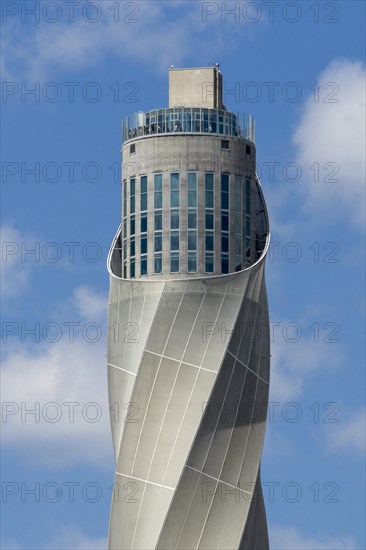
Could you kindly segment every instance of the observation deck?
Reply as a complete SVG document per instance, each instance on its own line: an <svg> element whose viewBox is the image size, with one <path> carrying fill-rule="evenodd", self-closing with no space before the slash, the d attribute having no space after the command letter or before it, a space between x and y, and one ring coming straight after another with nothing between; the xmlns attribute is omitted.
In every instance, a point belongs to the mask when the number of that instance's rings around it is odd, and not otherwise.
<svg viewBox="0 0 366 550"><path fill-rule="evenodd" d="M159 135L168 135L172 133L179 134L204 134L224 136L244 140L248 140L255 143L256 133L255 119L251 115L244 113L236 113L225 110L217 109L182 107L157 109L146 112L141 111L127 116L122 119L122 143L134 139L149 137Z"/></svg>

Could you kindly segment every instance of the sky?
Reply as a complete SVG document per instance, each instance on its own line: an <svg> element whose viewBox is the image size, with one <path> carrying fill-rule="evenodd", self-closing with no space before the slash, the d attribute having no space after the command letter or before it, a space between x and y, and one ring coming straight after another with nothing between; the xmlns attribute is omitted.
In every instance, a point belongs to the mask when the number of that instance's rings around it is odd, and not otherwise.
<svg viewBox="0 0 366 550"><path fill-rule="evenodd" d="M114 461L108 411L106 352L108 281L105 259L121 218L121 117L136 111L168 106L168 67L203 67L219 62L224 80L224 102L229 110L251 113L257 122L257 167L270 215L271 239L266 268L271 324L271 378L269 411L261 471L271 550L365 550L365 356L364 351L365 259L365 3L360 1L231 2L171 1L2 1L2 96L1 195L2 275L2 370L2 505L1 545L2 549L105 549L114 472Z"/></svg>

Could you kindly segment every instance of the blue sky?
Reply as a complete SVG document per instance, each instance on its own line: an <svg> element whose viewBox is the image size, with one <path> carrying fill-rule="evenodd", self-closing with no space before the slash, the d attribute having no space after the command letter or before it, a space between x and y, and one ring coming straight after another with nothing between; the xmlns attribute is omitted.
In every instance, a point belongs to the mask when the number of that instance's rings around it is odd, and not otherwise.
<svg viewBox="0 0 366 550"><path fill-rule="evenodd" d="M257 161L271 220L272 243L267 263L267 280L273 336L270 413L262 462L262 477L272 549L281 550L364 550L365 407L364 342L365 74L365 5L362 1L318 2L200 2L196 1L88 2L68 3L4 1L2 5L2 269L3 273L2 342L2 421L2 549L105 549L114 465L108 415L105 354L108 278L105 265L108 249L121 218L120 174L121 118L128 113L168 105L168 67L206 66L219 61L225 82L224 101L229 109L251 113L257 119Z"/></svg>

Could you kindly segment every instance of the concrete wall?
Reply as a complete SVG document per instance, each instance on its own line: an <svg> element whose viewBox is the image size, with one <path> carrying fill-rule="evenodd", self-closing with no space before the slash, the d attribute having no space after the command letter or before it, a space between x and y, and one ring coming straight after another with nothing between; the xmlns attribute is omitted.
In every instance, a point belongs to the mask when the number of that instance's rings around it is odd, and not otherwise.
<svg viewBox="0 0 366 550"><path fill-rule="evenodd" d="M170 69L169 74L169 108L178 107L193 107L214 108L223 109L222 98L222 76L217 67L210 67L208 68L184 69Z"/></svg>
<svg viewBox="0 0 366 550"><path fill-rule="evenodd" d="M255 166L256 162L255 145L251 142L236 138L205 135L193 135L172 134L139 138L125 143L122 151L123 185L127 185L127 214L129 210L129 181L131 177L136 177L136 277L139 277L140 255L139 246L140 230L140 176L147 175L148 182L148 276L153 276L154 234L154 173L163 173L163 274L154 277L167 278L178 276L170 273L170 174L178 171L180 175L180 277L202 276L205 272L204 259L204 184L205 172L214 172L215 184L215 274L221 274L221 173L229 173L230 205L230 227L229 272L235 272L235 192L234 185L236 176L241 176L243 195L241 208L242 220L242 269L255 260L255 197L256 193L255 176ZM197 173L198 203L198 274L187 273L187 174L190 170ZM245 223L246 215L245 192L245 178L251 179L251 257L245 258ZM127 239L127 265L130 261L129 250L129 223L127 223L127 235L122 235L123 239ZM222 139L229 141L229 150L222 149ZM251 153L247 154L246 149L249 145ZM132 144L135 153L131 153Z"/></svg>

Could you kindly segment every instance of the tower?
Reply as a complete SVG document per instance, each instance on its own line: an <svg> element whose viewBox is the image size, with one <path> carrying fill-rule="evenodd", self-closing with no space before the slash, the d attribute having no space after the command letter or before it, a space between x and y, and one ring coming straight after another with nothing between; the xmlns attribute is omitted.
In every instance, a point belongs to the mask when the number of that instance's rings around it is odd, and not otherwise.
<svg viewBox="0 0 366 550"><path fill-rule="evenodd" d="M266 207L255 169L255 123L251 116L227 111L222 100L222 75L217 64L212 68L169 69L169 107L137 113L123 119L122 174L122 222L113 241L108 260L110 278L108 368L112 434L116 459L116 481L110 516L109 549L268 549L266 518L260 484L260 461L263 444L269 384L269 329L264 267L269 240L269 228Z"/></svg>

